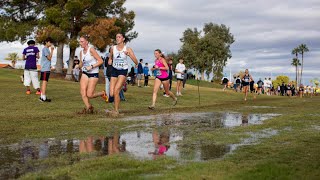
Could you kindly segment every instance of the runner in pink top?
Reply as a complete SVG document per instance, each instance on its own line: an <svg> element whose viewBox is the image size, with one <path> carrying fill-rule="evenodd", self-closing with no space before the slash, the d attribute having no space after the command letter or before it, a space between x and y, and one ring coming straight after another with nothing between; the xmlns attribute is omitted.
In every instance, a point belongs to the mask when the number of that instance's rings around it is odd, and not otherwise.
<svg viewBox="0 0 320 180"><path fill-rule="evenodd" d="M155 75L156 75L153 92L152 103L152 105L147 108L151 109L155 109L155 105L157 97L157 94L160 86L162 83L166 94L172 98L173 100L173 105L174 107L177 103L177 99L171 91L169 91L169 76L168 72L167 72L169 68L164 56L161 52L162 51L158 49L154 51L154 55L156 59L155 62L155 64L153 68L150 69L153 71L155 71Z"/></svg>
<svg viewBox="0 0 320 180"><path fill-rule="evenodd" d="M165 67L166 66L162 63L161 59L156 59L155 64L155 66L159 66L158 67L160 70L157 70L157 74L156 78L157 78L163 81L164 80L168 79L168 75L169 77L167 70L164 69ZM162 69L159 68L164 68Z"/></svg>

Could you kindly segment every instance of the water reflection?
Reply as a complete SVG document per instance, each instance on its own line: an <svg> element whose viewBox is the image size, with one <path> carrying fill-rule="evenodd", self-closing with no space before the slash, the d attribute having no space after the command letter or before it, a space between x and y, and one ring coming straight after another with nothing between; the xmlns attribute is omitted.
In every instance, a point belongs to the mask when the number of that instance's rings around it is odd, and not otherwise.
<svg viewBox="0 0 320 180"><path fill-rule="evenodd" d="M42 141L23 141L19 143L8 145L0 145L0 179L5 179L16 178L25 173L47 168L47 165L39 163L39 160L66 155L64 158L70 161L70 164L83 158L87 158L99 156L103 156L121 153L126 153L138 159L155 159L159 157L167 156L181 160L201 161L219 158L232 151L240 145L234 145L216 144L213 142L210 144L204 144L199 141L195 141L187 143L180 143L194 135L194 131L201 131L227 127L244 126L252 124L260 124L264 120L277 115L273 114L251 114L229 113L180 113L176 114L172 114L148 116L134 117L135 120L142 118L153 118L152 121L147 123L145 131L141 131L120 132L116 128L112 134L101 136L91 136L81 139L73 139L61 140L52 138ZM192 133L189 127L192 127Z"/></svg>
<svg viewBox="0 0 320 180"><path fill-rule="evenodd" d="M150 120L149 126L163 126L167 125L182 126L195 126L193 125L204 127L217 128L221 128L225 127L229 128L243 125L258 124L262 124L263 121L279 115L280 114L245 114L229 112L220 113L214 112L208 113L185 113L165 114L145 116L141 116L129 117L122 119L125 120L132 121L137 120L141 121L142 120Z"/></svg>
<svg viewBox="0 0 320 180"><path fill-rule="evenodd" d="M153 155L153 159L155 159L159 156L165 155L165 151L166 152L169 150L170 146L170 133L168 129L166 129L162 131L159 133L158 130L154 129L152 135L154 147L155 150L151 152L148 153L152 155Z"/></svg>
<svg viewBox="0 0 320 180"><path fill-rule="evenodd" d="M95 156L99 156L115 154L126 151L126 142L122 140L121 142L119 133L114 133L113 136L109 136L105 137L102 136L98 137L90 136L82 140L73 139L69 140L62 140L50 139L40 142L24 141L18 144L7 145L5 146L0 146L0 179L5 179L18 178L20 175L40 169L45 167L37 166L36 161L39 160L48 158L57 157L68 154L77 156L78 159L80 154L91 154ZM71 164L76 160L72 156L69 158Z"/></svg>
<svg viewBox="0 0 320 180"><path fill-rule="evenodd" d="M79 154L88 154L94 156L102 156L115 154L125 152L139 159L155 159L162 156L168 156L183 160L194 160L196 161L212 159L221 157L228 152L228 147L223 145L201 145L199 142L189 146L178 145L177 142L183 140L183 132L167 128L161 129L153 129L152 132L144 132L138 131L123 133L121 136L120 133L114 133L113 136L100 137L90 136L81 140L74 139L68 140L62 140L50 139L39 143L29 141L11 145L4 146L0 146L1 164L0 179L16 178L25 173L34 171L43 168L35 165L37 160L39 160L54 157L58 157L62 155L74 155L80 158ZM74 158L70 158L70 161L74 161ZM193 148L192 152L189 147Z"/></svg>

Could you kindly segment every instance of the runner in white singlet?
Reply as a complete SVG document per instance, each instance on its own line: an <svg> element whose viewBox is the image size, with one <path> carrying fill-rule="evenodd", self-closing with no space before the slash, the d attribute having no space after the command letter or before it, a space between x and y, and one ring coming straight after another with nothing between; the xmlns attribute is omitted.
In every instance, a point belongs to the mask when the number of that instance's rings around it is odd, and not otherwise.
<svg viewBox="0 0 320 180"><path fill-rule="evenodd" d="M126 78L128 71L128 59L127 61L128 55L137 66L138 62L138 61L132 49L128 47L126 47L125 43L126 39L123 34L119 33L116 35L116 39L117 45L113 46L109 55L109 65L113 64L113 66L111 77L110 88L110 93L109 102L113 102L114 100L114 108L115 109L110 112L112 116L117 117L119 114L119 110L120 98L119 93L123 85L126 80Z"/></svg>
<svg viewBox="0 0 320 180"><path fill-rule="evenodd" d="M82 70L82 75L80 81L80 91L85 107L81 112L78 113L83 114L87 114L87 113L91 114L94 112L93 107L90 103L89 99L98 97L99 96L105 96L105 92L104 91L96 93L95 92L96 85L99 79L99 67L103 62L103 61L94 48L89 47L88 37L86 36L81 36L79 41L81 46L83 49L80 53L80 62L79 66Z"/></svg>

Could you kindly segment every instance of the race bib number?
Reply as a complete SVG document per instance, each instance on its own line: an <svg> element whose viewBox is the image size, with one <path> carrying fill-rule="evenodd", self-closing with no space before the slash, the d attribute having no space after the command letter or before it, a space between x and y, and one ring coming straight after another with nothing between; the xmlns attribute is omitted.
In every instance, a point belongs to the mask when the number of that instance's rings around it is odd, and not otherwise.
<svg viewBox="0 0 320 180"><path fill-rule="evenodd" d="M162 74L160 70L156 70L156 76L161 76Z"/></svg>
<svg viewBox="0 0 320 180"><path fill-rule="evenodd" d="M245 82L249 82L249 79L245 79Z"/></svg>
<svg viewBox="0 0 320 180"><path fill-rule="evenodd" d="M119 69L123 69L125 65L125 64L124 60L117 60L113 65L114 68Z"/></svg>

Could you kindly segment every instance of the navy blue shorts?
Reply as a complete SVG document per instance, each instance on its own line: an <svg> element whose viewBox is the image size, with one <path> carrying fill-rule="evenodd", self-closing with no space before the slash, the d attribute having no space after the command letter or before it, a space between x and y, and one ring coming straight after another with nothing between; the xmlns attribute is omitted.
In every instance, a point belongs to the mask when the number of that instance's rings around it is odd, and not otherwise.
<svg viewBox="0 0 320 180"><path fill-rule="evenodd" d="M112 70L111 77L117 77L121 75L123 76L127 76L128 70L128 69L119 70L114 68L113 66Z"/></svg>
<svg viewBox="0 0 320 180"><path fill-rule="evenodd" d="M163 78L156 77L156 79L160 79L158 80L163 81L169 80L169 77Z"/></svg>
<svg viewBox="0 0 320 180"><path fill-rule="evenodd" d="M48 82L50 74L50 71L44 71L46 72L41 72L40 80L43 81L47 81Z"/></svg>
<svg viewBox="0 0 320 180"><path fill-rule="evenodd" d="M83 74L84 74L89 78L99 78L99 73L91 73L83 72Z"/></svg>
<svg viewBox="0 0 320 180"><path fill-rule="evenodd" d="M249 86L251 84L248 82L243 82L243 86Z"/></svg>

